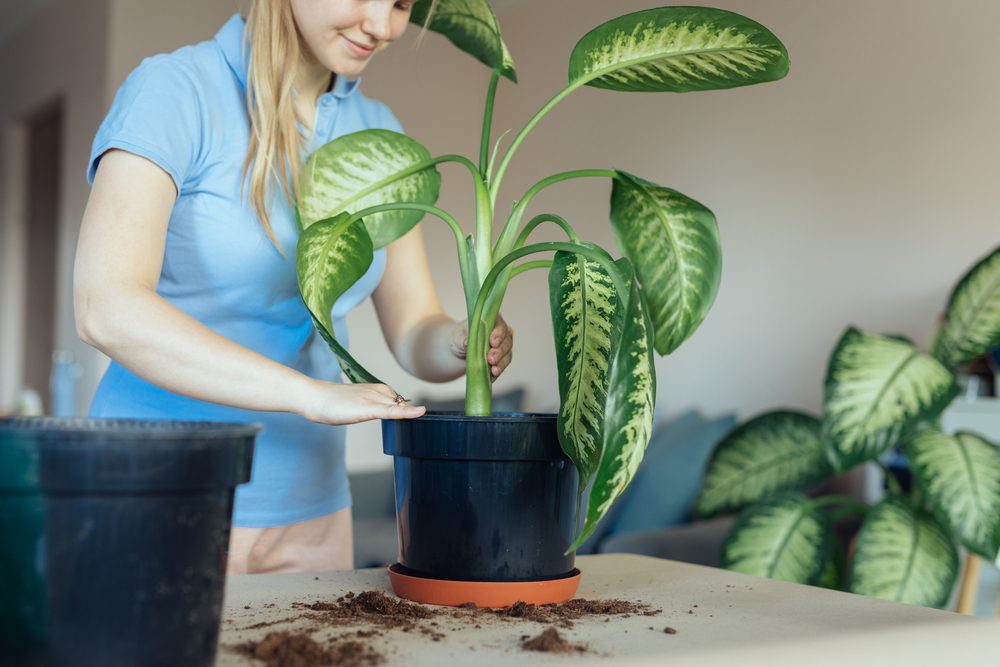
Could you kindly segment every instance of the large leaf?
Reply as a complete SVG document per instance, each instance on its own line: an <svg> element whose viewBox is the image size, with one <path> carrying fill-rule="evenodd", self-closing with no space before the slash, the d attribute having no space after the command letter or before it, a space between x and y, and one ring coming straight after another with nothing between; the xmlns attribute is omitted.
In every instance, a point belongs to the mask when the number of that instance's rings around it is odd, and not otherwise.
<svg viewBox="0 0 1000 667"><path fill-rule="evenodd" d="M441 177L436 167L418 167L431 159L429 152L415 140L394 131L377 129L360 131L339 137L321 147L310 156L300 176L299 210L300 224L305 228L320 220L333 217L342 212L355 212L375 205L405 202L433 205L438 199ZM423 212L400 209L366 216L365 223L375 248L380 248L402 236L421 220Z"/></svg>
<svg viewBox="0 0 1000 667"><path fill-rule="evenodd" d="M890 498L873 507L867 514L858 535L851 568L849 588L852 592L893 601L941 608L947 601L958 574L958 553L945 530L930 514L915 511L898 498Z"/></svg>
<svg viewBox="0 0 1000 667"><path fill-rule="evenodd" d="M788 56L784 45L765 27L747 18L724 10L695 7L665 7L641 11L616 18L595 28L581 38L570 56L569 83L584 82L590 86L619 91L659 92L663 91L682 92L732 88L780 79L788 72Z"/></svg>
<svg viewBox="0 0 1000 667"><path fill-rule="evenodd" d="M627 259L617 262L631 287L628 297L622 304L624 315L620 343L615 351L610 371L606 405L604 413L602 455L588 499L585 523L580 535L568 551L574 550L590 536L615 499L623 492L633 477L642 459L650 438L655 397L655 372L653 364L651 327L642 295Z"/></svg>
<svg viewBox="0 0 1000 667"><path fill-rule="evenodd" d="M578 467L581 475L581 490L596 470L601 459L607 390L614 351L619 344L624 316L612 278L598 263L574 253L556 252L549 274L550 300L556 351L560 399L558 431L562 448Z"/></svg>
<svg viewBox="0 0 1000 667"><path fill-rule="evenodd" d="M724 542L721 564L724 568L756 576L800 583L810 583L818 580L825 568L830 551L829 541L832 537L831 522L828 514L814 502L799 494L787 494L748 507L740 516Z"/></svg>
<svg viewBox="0 0 1000 667"><path fill-rule="evenodd" d="M359 219L349 224L350 214L342 213L333 218L316 222L303 231L297 243L296 262L300 291L317 329L332 350L345 374L354 382L380 383L378 379L362 367L335 338L331 311L337 299L365 274L373 260L373 245L363 222Z"/></svg>
<svg viewBox="0 0 1000 667"><path fill-rule="evenodd" d="M427 28L443 35L456 46L492 69L500 69L502 75L515 82L517 81L516 74L511 56L501 36L498 21L487 0L439 0ZM431 0L424 0L413 5L409 22L424 26L432 4Z"/></svg>
<svg viewBox="0 0 1000 667"><path fill-rule="evenodd" d="M823 437L835 468L842 471L854 465L876 457L893 446L920 421L933 419L946 407L959 391L951 373L934 358L917 350L912 344L900 338L872 335L850 327L841 338L830 359L825 382Z"/></svg>
<svg viewBox="0 0 1000 667"><path fill-rule="evenodd" d="M658 354L667 354L675 349L692 334L705 318L716 296L721 276L721 248L715 216L706 207L680 193L644 180L619 170L613 183L610 218L616 239L623 253L633 262L650 309L650 317L654 327L655 347Z"/></svg>
<svg viewBox="0 0 1000 667"><path fill-rule="evenodd" d="M830 476L833 472L820 436L820 423L817 418L803 413L791 411L773 411L759 416L741 425L729 434L716 446L706 469L705 478L694 505L694 511L698 516L705 517L738 510L750 504L784 492L801 490Z"/></svg>
<svg viewBox="0 0 1000 667"><path fill-rule="evenodd" d="M971 551L991 561L995 560L1000 549L1000 451L990 443L971 433L959 433L952 437L933 429L921 430L905 444L905 450L916 481L957 539Z"/></svg>
<svg viewBox="0 0 1000 667"><path fill-rule="evenodd" d="M959 282L951 294L943 323L935 338L932 353L946 366L953 368L987 353L995 347L1000 347L1000 246L990 254L978 262Z"/></svg>

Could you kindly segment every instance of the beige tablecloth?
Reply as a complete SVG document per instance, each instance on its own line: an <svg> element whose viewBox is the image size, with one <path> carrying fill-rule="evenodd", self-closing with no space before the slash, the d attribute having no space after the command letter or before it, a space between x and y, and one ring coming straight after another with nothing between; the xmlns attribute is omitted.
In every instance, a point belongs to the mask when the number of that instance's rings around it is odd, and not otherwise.
<svg viewBox="0 0 1000 667"><path fill-rule="evenodd" d="M438 642L426 634L389 630L373 641L391 666L408 666L605 664L620 667L655 665L710 667L716 665L781 667L788 665L854 667L873 665L1000 667L1000 620L968 617L914 606L903 605L818 588L761 579L717 569L634 555L602 555L577 558L583 576L578 597L601 599L614 598L645 602L663 610L658 616L579 620L572 629L560 630L568 640L586 644L592 652L580 656L530 653L520 649L520 636L539 634L546 625L485 618L479 629L465 624L459 631L442 622ZM249 640L258 640L271 631L310 627L301 619L248 630L251 625L295 617L292 602L332 601L350 591L391 590L387 575L381 569L319 574L232 576L228 580L218 665L261 665L227 648ZM312 635L318 639L339 634L341 630L326 627ZM665 625L677 629L676 635L663 633Z"/></svg>

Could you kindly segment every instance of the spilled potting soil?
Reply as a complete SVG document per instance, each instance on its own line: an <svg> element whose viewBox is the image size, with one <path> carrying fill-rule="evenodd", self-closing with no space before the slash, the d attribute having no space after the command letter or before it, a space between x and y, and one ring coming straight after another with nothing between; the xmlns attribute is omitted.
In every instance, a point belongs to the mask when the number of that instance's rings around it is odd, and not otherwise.
<svg viewBox="0 0 1000 667"><path fill-rule="evenodd" d="M457 607L430 607L404 601L380 591L366 591L357 594L349 593L330 601L292 603L289 616L233 629L250 630L293 621L308 621L309 627L292 631L272 631L259 640L225 647L262 662L269 667L298 667L308 665L336 665L344 667L365 667L385 664L388 658L379 648L381 637L390 632L413 633L437 642L447 638L444 630L459 631L482 627L483 622L535 623L550 626L537 635L518 633L517 647L526 651L566 654L588 653L600 648L571 642L556 629L572 629L576 621L602 618L608 622L612 617L655 616L663 612L644 603L619 600L590 600L576 599L560 604L537 605L519 602L508 608L498 609L477 608L471 603ZM321 640L317 634L325 630L340 631L336 636Z"/></svg>

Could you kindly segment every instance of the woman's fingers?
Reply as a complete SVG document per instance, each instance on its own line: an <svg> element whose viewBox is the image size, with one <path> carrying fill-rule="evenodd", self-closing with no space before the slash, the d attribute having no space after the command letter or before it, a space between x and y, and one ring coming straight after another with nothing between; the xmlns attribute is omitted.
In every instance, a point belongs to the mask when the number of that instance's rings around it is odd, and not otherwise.
<svg viewBox="0 0 1000 667"><path fill-rule="evenodd" d="M318 390L314 408L304 414L313 421L331 424L350 424L376 419L404 419L420 417L425 413L425 407L411 405L397 392L385 384L359 384L355 385L324 382L319 382L316 386Z"/></svg>
<svg viewBox="0 0 1000 667"><path fill-rule="evenodd" d="M513 337L513 329L498 315L497 324L490 336L490 349L487 354L487 361L491 366L491 375L494 380L499 376L510 363L512 359Z"/></svg>

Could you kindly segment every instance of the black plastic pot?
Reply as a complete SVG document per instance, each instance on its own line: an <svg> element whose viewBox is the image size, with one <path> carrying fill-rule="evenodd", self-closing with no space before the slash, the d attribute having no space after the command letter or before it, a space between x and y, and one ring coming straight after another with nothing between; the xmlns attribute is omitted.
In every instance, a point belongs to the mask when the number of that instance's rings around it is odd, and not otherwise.
<svg viewBox="0 0 1000 667"><path fill-rule="evenodd" d="M235 485L249 480L254 440L260 429L253 425L165 421L16 419L0 422L0 665L212 665L216 651L225 578L225 563Z"/></svg>
<svg viewBox="0 0 1000 667"><path fill-rule="evenodd" d="M574 568L574 554L564 555L574 534L578 481L577 469L559 447L555 415L506 414L489 417L470 417L453 413L430 413L416 420L383 421L383 450L394 457L395 498L400 552L399 561L404 573L427 578L466 581L537 581L567 577Z"/></svg>

